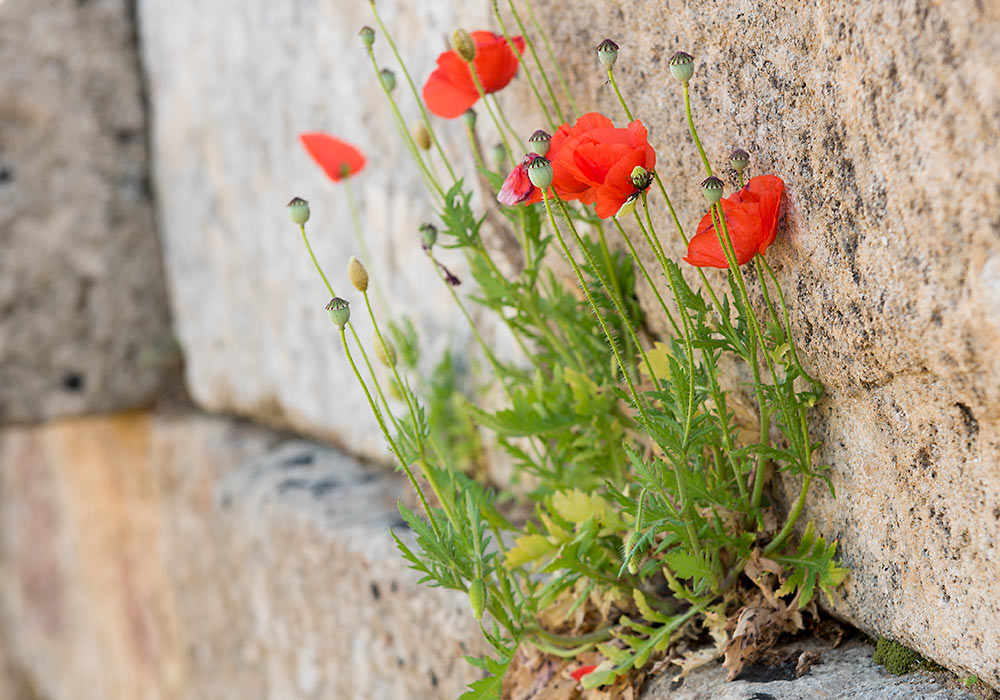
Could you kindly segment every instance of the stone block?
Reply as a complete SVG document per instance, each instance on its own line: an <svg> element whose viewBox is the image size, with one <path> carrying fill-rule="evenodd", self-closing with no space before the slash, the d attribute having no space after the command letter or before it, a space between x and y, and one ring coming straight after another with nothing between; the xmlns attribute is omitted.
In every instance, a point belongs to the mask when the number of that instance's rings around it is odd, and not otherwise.
<svg viewBox="0 0 1000 700"><path fill-rule="evenodd" d="M38 4L29 0L8 0L0 5L0 65L0 84L0 422L36 420L54 416L130 408L152 402L165 382L176 372L177 355L169 326L166 293L149 189L145 112L129 2L114 0Z"/></svg>
<svg viewBox="0 0 1000 700"><path fill-rule="evenodd" d="M392 472L369 470L338 453L245 424L201 416L136 414L62 421L42 427L0 430L0 633L8 663L45 700L75 700L86 687L89 697L116 698L348 698L455 697L474 676L461 654L480 652L480 635L465 597L422 587L395 550L388 527L400 528L395 503L403 483Z"/></svg>

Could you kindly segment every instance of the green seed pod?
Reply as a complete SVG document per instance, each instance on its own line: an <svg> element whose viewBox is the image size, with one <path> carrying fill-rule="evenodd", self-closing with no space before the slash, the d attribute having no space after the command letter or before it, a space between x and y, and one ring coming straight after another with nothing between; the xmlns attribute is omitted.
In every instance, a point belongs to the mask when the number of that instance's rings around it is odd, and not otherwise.
<svg viewBox="0 0 1000 700"><path fill-rule="evenodd" d="M673 77L683 83L687 82L692 78L694 67L694 57L687 53L678 50L671 58L669 62L670 70Z"/></svg>
<svg viewBox="0 0 1000 700"><path fill-rule="evenodd" d="M463 113L462 118L466 126L470 128L474 128L477 120L477 114L474 109L470 107Z"/></svg>
<svg viewBox="0 0 1000 700"><path fill-rule="evenodd" d="M553 170L550 161L542 156L538 156L530 161L527 166L527 173L529 178L533 185L543 190L547 188L551 185L553 178Z"/></svg>
<svg viewBox="0 0 1000 700"><path fill-rule="evenodd" d="M415 142L419 148L425 151L431 149L432 143L431 134L423 123L424 122L417 122L412 129L412 134Z"/></svg>
<svg viewBox="0 0 1000 700"><path fill-rule="evenodd" d="M641 166L636 166L629 177L633 185L640 191L646 190L650 185L653 179L653 174Z"/></svg>
<svg viewBox="0 0 1000 700"><path fill-rule="evenodd" d="M485 609L487 601L487 592L483 581L477 579L471 582L468 592L468 595L475 619L480 620Z"/></svg>
<svg viewBox="0 0 1000 700"><path fill-rule="evenodd" d="M345 327L350 318L349 302L339 297L334 297L326 307L329 313L331 321L341 329Z"/></svg>
<svg viewBox="0 0 1000 700"><path fill-rule="evenodd" d="M385 340L384 346L377 336L373 340L375 348L375 353L380 362L387 367L395 367L397 360L397 354L395 348L389 340Z"/></svg>
<svg viewBox="0 0 1000 700"><path fill-rule="evenodd" d="M724 188L724 184L722 180L712 175L701 183L701 187L704 195L710 204L715 204L721 199Z"/></svg>
<svg viewBox="0 0 1000 700"><path fill-rule="evenodd" d="M747 167L749 160L749 155L745 150L738 148L732 151L729 157L731 165L737 173L742 173Z"/></svg>
<svg viewBox="0 0 1000 700"><path fill-rule="evenodd" d="M387 68L381 70L379 74L379 79L386 90L391 93L394 89L396 85L396 78L394 72Z"/></svg>
<svg viewBox="0 0 1000 700"><path fill-rule="evenodd" d="M348 274L351 284L359 291L363 293L367 291L369 283L369 277L366 269L362 263L355 257L351 256L348 265Z"/></svg>
<svg viewBox="0 0 1000 700"><path fill-rule="evenodd" d="M363 45L370 48L373 44L375 39L375 32L370 26L364 26L359 32L359 36Z"/></svg>
<svg viewBox="0 0 1000 700"><path fill-rule="evenodd" d="M609 70L613 67L618 57L619 47L616 43L609 39L605 39L597 46L597 54L600 62Z"/></svg>
<svg viewBox="0 0 1000 700"><path fill-rule="evenodd" d="M436 242L438 234L438 230L433 224L424 222L419 228L423 247L429 250Z"/></svg>
<svg viewBox="0 0 1000 700"><path fill-rule="evenodd" d="M623 556L628 556L627 569L633 575L637 575L645 555L646 545L638 546L637 545L643 534L638 531L632 531L626 540L624 547ZM631 556L628 555L631 551Z"/></svg>
<svg viewBox="0 0 1000 700"><path fill-rule="evenodd" d="M465 61L470 62L474 60L476 53L476 44L467 31L461 28L457 28L452 34L451 39L451 44L454 51Z"/></svg>
<svg viewBox="0 0 1000 700"><path fill-rule="evenodd" d="M540 129L534 132L528 139L528 145L529 151L540 156L545 156L549 150L551 139L551 135Z"/></svg>
<svg viewBox="0 0 1000 700"><path fill-rule="evenodd" d="M305 224L310 218L310 209L307 201L299 197L294 197L287 205L287 209L289 216L293 223L300 226Z"/></svg>

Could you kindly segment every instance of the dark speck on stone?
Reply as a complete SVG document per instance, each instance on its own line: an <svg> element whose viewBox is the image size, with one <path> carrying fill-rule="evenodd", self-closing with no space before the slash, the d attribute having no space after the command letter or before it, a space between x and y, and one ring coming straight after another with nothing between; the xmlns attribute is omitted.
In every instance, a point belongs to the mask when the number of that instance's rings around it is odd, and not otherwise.
<svg viewBox="0 0 1000 700"><path fill-rule="evenodd" d="M380 590L377 584L373 582L370 586L370 590L372 597L375 601L379 600L381 596Z"/></svg>
<svg viewBox="0 0 1000 700"><path fill-rule="evenodd" d="M745 668L738 678L736 679L751 683L763 683L775 681L790 681L796 679L796 671L797 659L792 659L782 664L770 667L755 665L751 665Z"/></svg>
<svg viewBox="0 0 1000 700"><path fill-rule="evenodd" d="M0 184L5 184L11 182L13 178L14 173L12 168L5 166L0 167Z"/></svg>
<svg viewBox="0 0 1000 700"><path fill-rule="evenodd" d="M312 465L315 461L315 457L313 453L303 453L288 458L280 462L278 466L281 469L290 469Z"/></svg>
<svg viewBox="0 0 1000 700"><path fill-rule="evenodd" d="M331 492L337 489L340 485L338 481L331 478L327 478L313 483L311 487L311 491L314 497L318 499L322 498Z"/></svg>
<svg viewBox="0 0 1000 700"><path fill-rule="evenodd" d="M85 382L82 374L75 372L69 372L64 375L62 379L62 385L67 391L76 392L82 390Z"/></svg>
<svg viewBox="0 0 1000 700"><path fill-rule="evenodd" d="M311 485L308 481L301 479L293 479L286 479L279 484L277 489L279 494L285 494L292 490L301 489L309 489Z"/></svg>
<svg viewBox="0 0 1000 700"><path fill-rule="evenodd" d="M768 693L758 692L746 699L749 700L777 700L774 696Z"/></svg>

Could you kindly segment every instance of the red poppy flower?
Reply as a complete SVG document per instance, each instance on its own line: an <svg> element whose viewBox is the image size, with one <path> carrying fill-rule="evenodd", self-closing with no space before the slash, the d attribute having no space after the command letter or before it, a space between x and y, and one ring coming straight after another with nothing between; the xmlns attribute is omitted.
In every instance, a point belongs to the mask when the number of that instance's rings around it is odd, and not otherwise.
<svg viewBox="0 0 1000 700"><path fill-rule="evenodd" d="M329 178L334 181L340 181L343 177L353 175L358 172L364 167L366 160L363 154L355 147L341 140L321 132L299 134L299 138L306 150L316 163L320 165Z"/></svg>
<svg viewBox="0 0 1000 700"><path fill-rule="evenodd" d="M580 117L573 126L562 125L552 137L548 155L553 167L553 189L563 200L578 200L586 204L596 203L596 214L602 218L613 217L637 190L631 181L631 173L637 165L651 171L655 166L655 152L647 142L647 132L641 122L635 121L625 128L616 128L608 118L598 113L589 113ZM541 201L541 193L536 189L526 203Z"/></svg>
<svg viewBox="0 0 1000 700"><path fill-rule="evenodd" d="M584 676L594 671L598 667L595 665L584 665L570 673L571 677L575 680L579 682L582 678Z"/></svg>
<svg viewBox="0 0 1000 700"><path fill-rule="evenodd" d="M745 187L720 202L738 265L748 263L757 253L763 254L775 239L780 205L784 184L781 179L773 175L752 177ZM689 241L686 261L694 266L727 268L728 264L716 233L710 211L700 221L696 235Z"/></svg>
<svg viewBox="0 0 1000 700"><path fill-rule="evenodd" d="M441 54L437 60L437 69L433 71L423 88L423 97L429 110L437 116L450 119L460 116L480 98L466 61L452 49ZM485 31L476 31L469 34L477 46L473 63L486 95L501 90L509 83L517 72L519 57L525 46L524 38L518 36L510 37L518 52L512 51L504 36Z"/></svg>
<svg viewBox="0 0 1000 700"><path fill-rule="evenodd" d="M496 199L501 203L510 206L519 204L528 200L534 196L541 197L540 192L531 182L527 172L527 167L534 159L540 157L532 153L524 156L523 161L513 169L504 181Z"/></svg>

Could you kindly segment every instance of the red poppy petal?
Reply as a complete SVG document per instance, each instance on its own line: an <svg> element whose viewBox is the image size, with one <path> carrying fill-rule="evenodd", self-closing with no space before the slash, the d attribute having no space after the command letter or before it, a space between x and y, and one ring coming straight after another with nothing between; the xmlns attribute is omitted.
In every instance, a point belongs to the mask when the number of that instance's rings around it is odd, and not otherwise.
<svg viewBox="0 0 1000 700"><path fill-rule="evenodd" d="M613 122L608 118L597 112L590 112L579 117L572 128L572 132L584 132L600 128L614 128Z"/></svg>
<svg viewBox="0 0 1000 700"><path fill-rule="evenodd" d="M346 142L321 132L301 133L299 139L309 154L332 181L339 181L345 174L352 175L358 172L364 167L366 160L364 156L357 148Z"/></svg>
<svg viewBox="0 0 1000 700"><path fill-rule="evenodd" d="M737 264L742 265L750 261L759 250L762 234L761 219L755 207L749 207L723 200L723 210L727 227L736 257ZM684 259L694 266L726 268L728 264L711 219L711 212L707 212L699 226L698 233L689 241L688 254Z"/></svg>
<svg viewBox="0 0 1000 700"><path fill-rule="evenodd" d="M763 254L773 242L776 236L780 205L784 187L783 181L775 175L764 175L752 178L745 189L759 197L758 210L762 226L762 238L759 244L758 252Z"/></svg>
<svg viewBox="0 0 1000 700"><path fill-rule="evenodd" d="M598 667L595 665L586 665L580 667L572 672L570 674L573 679L579 682L583 676L587 675L595 670Z"/></svg>
<svg viewBox="0 0 1000 700"><path fill-rule="evenodd" d="M636 189L631 180L631 174L635 167L643 164L645 160L645 153L641 150L634 150L619 160L608 172L604 182L597 190L596 211L599 218L608 218L615 215L625 203L629 197L635 193Z"/></svg>
<svg viewBox="0 0 1000 700"><path fill-rule="evenodd" d="M472 32L472 37L476 43L476 55L473 62L479 78L486 93L496 92L506 86L512 79L517 71L519 63L518 55L513 52L502 35L496 35L490 32ZM520 46L519 50L523 50L524 43L521 37L511 37L516 46Z"/></svg>
<svg viewBox="0 0 1000 700"><path fill-rule="evenodd" d="M437 68L429 77L423 88L423 99L430 112L442 118L450 119L459 117L478 100L479 96L477 91L472 87L471 78L468 78L468 86L457 84L452 80L452 75L443 68Z"/></svg>
<svg viewBox="0 0 1000 700"><path fill-rule="evenodd" d="M503 204L511 206L516 205L531 198L537 189L531 182L526 170L526 163L522 162L512 170L505 180L497 196L497 200ZM541 197L540 190L537 197Z"/></svg>
<svg viewBox="0 0 1000 700"><path fill-rule="evenodd" d="M574 163L585 180L596 186L603 184L608 173L617 163L631 152L627 145L614 143L597 143L584 141L574 151Z"/></svg>

